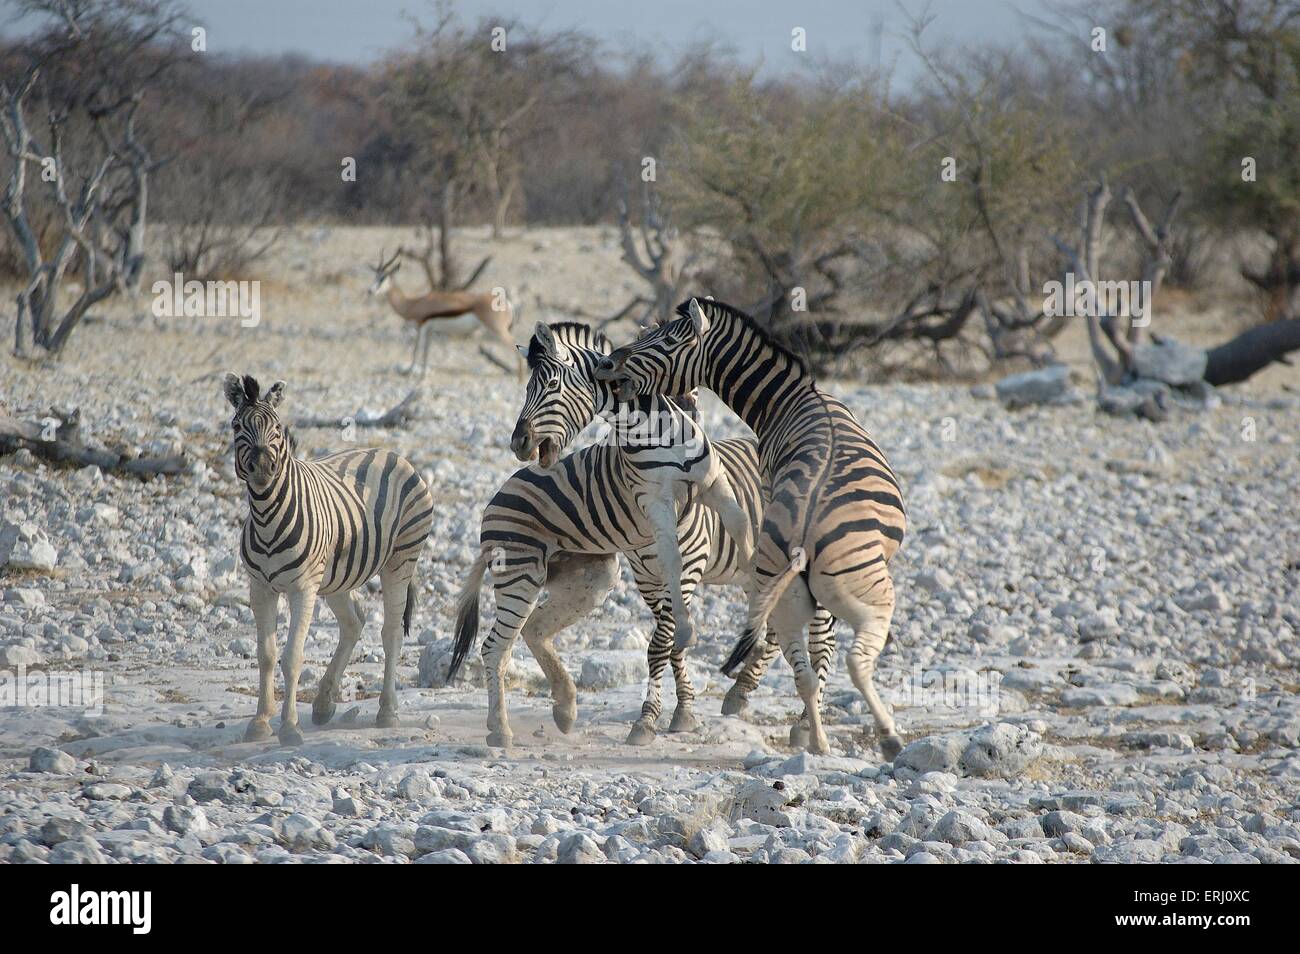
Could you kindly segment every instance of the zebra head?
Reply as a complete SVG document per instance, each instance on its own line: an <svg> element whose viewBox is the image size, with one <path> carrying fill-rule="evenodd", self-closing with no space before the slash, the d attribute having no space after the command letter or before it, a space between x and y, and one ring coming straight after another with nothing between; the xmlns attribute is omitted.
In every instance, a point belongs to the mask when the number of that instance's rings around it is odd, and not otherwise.
<svg viewBox="0 0 1300 954"><path fill-rule="evenodd" d="M702 383L704 349L701 344L710 327L710 318L697 299L692 298L687 305L678 307L678 316L646 331L633 343L617 349L597 363L595 375L597 379L615 384L619 401L627 401L639 394L689 394Z"/></svg>
<svg viewBox="0 0 1300 954"><path fill-rule="evenodd" d="M231 421L237 477L255 487L267 487L292 454L292 438L274 410L284 397L285 381L278 381L262 396L259 383L250 375L241 376L228 372L225 376L223 388L226 397L236 411Z"/></svg>
<svg viewBox="0 0 1300 954"><path fill-rule="evenodd" d="M525 352L530 370L525 400L512 436L511 447L519 461L528 461L536 457L543 468L548 469L554 466L564 448L568 446L596 415L596 400L591 373L593 362L609 348L603 337L586 326L563 323L554 326L539 322Z"/></svg>

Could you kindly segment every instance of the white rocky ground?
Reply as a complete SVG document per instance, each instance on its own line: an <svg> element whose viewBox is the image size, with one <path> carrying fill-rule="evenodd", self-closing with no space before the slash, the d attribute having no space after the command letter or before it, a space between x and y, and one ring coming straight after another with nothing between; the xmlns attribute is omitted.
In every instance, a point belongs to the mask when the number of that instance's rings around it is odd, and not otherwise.
<svg viewBox="0 0 1300 954"><path fill-rule="evenodd" d="M540 672L518 645L512 705L516 750L485 748L485 693L477 686L425 688L450 635L449 604L473 555L479 509L515 465L507 446L521 391L464 341L442 350L427 381L422 422L407 431L359 431L359 438L405 452L426 472L441 508L421 569L425 592L400 672L403 727L374 728L381 664L378 594L367 593L371 621L349 672L356 697L328 727L309 725L310 690L301 696L304 747L241 743L257 680L251 617L233 552L244 505L224 448L227 420L217 373L229 366L289 380L287 415L342 415L394 405L411 385L396 373L410 340L377 306L362 304L349 255L370 236L353 233L324 243L308 236L281 254L318 287L267 305L264 325L246 331L216 319L168 328L118 312L82 330L61 367L0 364L0 402L9 413L35 417L49 404L79 405L94 439L160 451L179 443L197 462L192 475L148 482L47 467L22 452L0 459L0 517L16 555L0 574L0 666L104 672L108 704L102 717L50 706L0 709L0 861L603 862L1293 861L1300 858L1300 605L1299 400L1279 388L1224 395L1219 406L1157 424L1099 416L1088 402L1010 412L964 387L826 384L857 410L903 478L912 527L894 567L900 602L884 664L908 747L893 766L879 762L863 705L840 664L826 695L834 758L795 752L785 738L797 706L787 669L778 662L743 719L718 715L726 680L715 673L743 614L737 590L708 590L696 606L704 643L694 654L702 729L632 749L621 742L640 705L648 615L627 578L602 612L561 637L564 658L580 683L579 723L570 737L555 730ZM560 261L533 282L556 298L582 300L569 289L618 274L607 234L520 237L493 268ZM940 699L898 691L907 677L977 677L985 693ZM324 608L308 644L308 691L333 649L338 629ZM309 453L344 446L340 430L299 431ZM705 407L715 435L739 432L717 403Z"/></svg>

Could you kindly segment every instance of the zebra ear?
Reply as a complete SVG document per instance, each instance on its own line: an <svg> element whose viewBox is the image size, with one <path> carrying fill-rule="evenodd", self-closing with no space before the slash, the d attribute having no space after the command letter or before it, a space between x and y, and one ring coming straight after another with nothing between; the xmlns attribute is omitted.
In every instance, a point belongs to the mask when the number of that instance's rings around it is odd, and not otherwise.
<svg viewBox="0 0 1300 954"><path fill-rule="evenodd" d="M557 340L551 327L544 322L537 322L534 331L534 336L541 346L545 355L550 358L561 361L569 361L568 349Z"/></svg>
<svg viewBox="0 0 1300 954"><path fill-rule="evenodd" d="M526 359L528 357L529 349L526 345L516 344L515 346L520 355Z"/></svg>
<svg viewBox="0 0 1300 954"><path fill-rule="evenodd" d="M227 372L224 377L223 384L223 391L230 404L237 410L243 407L246 399L242 377L232 372Z"/></svg>
<svg viewBox="0 0 1300 954"><path fill-rule="evenodd" d="M694 331L697 336L702 336L708 332L710 325L710 320L697 299L693 297L689 303L688 310Z"/></svg>
<svg viewBox="0 0 1300 954"><path fill-rule="evenodd" d="M556 350L556 342L552 331L549 325L544 322L538 321L534 328L533 335L541 345L544 354L550 357L554 357Z"/></svg>
<svg viewBox="0 0 1300 954"><path fill-rule="evenodd" d="M273 408L280 404L284 396L286 382L281 380L275 382L266 394L263 400Z"/></svg>

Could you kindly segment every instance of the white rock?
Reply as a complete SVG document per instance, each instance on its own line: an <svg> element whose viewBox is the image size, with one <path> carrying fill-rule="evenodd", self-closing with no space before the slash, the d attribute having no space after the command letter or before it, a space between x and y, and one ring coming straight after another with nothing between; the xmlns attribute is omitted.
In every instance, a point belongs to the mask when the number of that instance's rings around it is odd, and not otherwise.
<svg viewBox="0 0 1300 954"><path fill-rule="evenodd" d="M29 758L29 771L54 774L68 774L74 771L76 767L76 760L70 755L60 750L44 747L37 747Z"/></svg>

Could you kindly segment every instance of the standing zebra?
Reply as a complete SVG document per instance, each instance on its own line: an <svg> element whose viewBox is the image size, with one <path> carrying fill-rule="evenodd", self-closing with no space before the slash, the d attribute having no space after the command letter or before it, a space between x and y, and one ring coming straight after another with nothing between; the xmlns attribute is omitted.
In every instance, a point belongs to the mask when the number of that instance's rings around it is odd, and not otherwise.
<svg viewBox="0 0 1300 954"><path fill-rule="evenodd" d="M314 724L323 724L333 717L338 680L362 631L364 616L352 592L378 573L383 586L385 670L377 723L384 728L397 725L396 670L403 634L410 631L416 562L432 524L432 498L414 466L396 454L378 449L359 449L305 462L293 456L293 440L274 410L283 398L285 382L277 382L263 395L255 378L227 373L222 387L235 412L231 422L237 474L247 487L249 513L241 536L241 556L250 579L250 599L258 635L259 694L257 711L243 737L258 741L271 736L270 719L274 703L273 675L277 654L275 627L280 593L289 596L290 631L281 665L286 683L278 738L285 746L302 744L295 700L305 640L319 594L323 595L340 623L340 641L319 685L311 711Z"/></svg>
<svg viewBox="0 0 1300 954"><path fill-rule="evenodd" d="M819 389L801 360L771 339L751 318L739 310L714 301L693 299L678 308L679 316L602 360L597 374L617 385L620 398L649 393L678 393L699 386L715 391L758 435L763 468L770 490L754 559L759 585L752 597L745 634L724 667L727 672L753 651L769 620L796 675L796 683L810 719L810 748L817 753L829 750L820 718L820 682L811 666L801 632L819 604L853 627L855 638L848 656L850 674L873 714L884 755L891 760L903 747L892 717L876 691L872 678L877 659L886 644L896 597L887 564L903 540L906 519L898 483L881 451L843 403Z"/></svg>
<svg viewBox="0 0 1300 954"><path fill-rule="evenodd" d="M693 695L682 648L673 648L675 620L671 582L678 585L687 606L698 583L745 582L747 562L715 510L695 503L701 492L695 485L674 527L681 568L673 575L663 573L653 524L636 502L638 494L658 493L658 469L673 452L661 442L645 447L604 443L578 451L556 464L560 453L608 401L612 389L595 381L594 364L609 349L603 338L583 324L540 325L526 352L531 370L527 397L511 445L524 461L538 455L545 469L526 468L513 475L488 504L482 519L480 555L459 598L452 672L460 667L477 634L479 589L490 562L496 594L496 621L483 649L489 689L489 745L509 745L511 738L504 698L504 662L519 632L545 671L554 697L553 715L561 731L570 731L576 717L576 692L553 647L553 635L599 605L617 577L615 553L626 552L640 591L656 618L648 652L650 677L642 713L627 738L631 745L652 741L661 707L660 684L664 668L671 660L677 689L677 706L669 731L686 731L694 726ZM722 441L711 444L745 517L744 535L751 538L758 521L761 496L756 447L752 441ZM680 440L693 433L694 422L676 404L658 398L642 400L643 412L667 415L658 435ZM730 699L738 712L773 656L757 653L745 671L742 691ZM826 613L820 620L821 647L829 646L833 622ZM540 607L534 607L543 584L551 597Z"/></svg>

